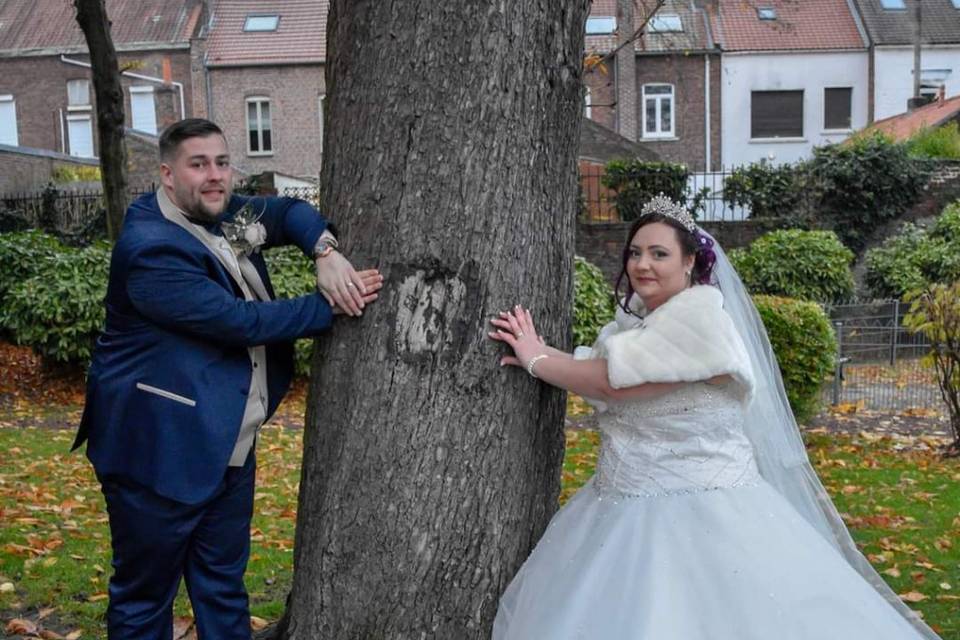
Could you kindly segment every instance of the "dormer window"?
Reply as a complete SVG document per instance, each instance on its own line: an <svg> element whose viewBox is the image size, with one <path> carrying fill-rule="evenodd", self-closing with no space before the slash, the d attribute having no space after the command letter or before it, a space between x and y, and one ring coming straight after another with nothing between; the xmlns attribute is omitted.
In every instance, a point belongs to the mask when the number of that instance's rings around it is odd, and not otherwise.
<svg viewBox="0 0 960 640"><path fill-rule="evenodd" d="M604 17L588 17L586 24L586 35L609 35L614 33L616 29L616 17L606 16Z"/></svg>
<svg viewBox="0 0 960 640"><path fill-rule="evenodd" d="M659 14L652 17L648 25L648 32L654 33L683 32L682 22L680 16L676 14Z"/></svg>
<svg viewBox="0 0 960 640"><path fill-rule="evenodd" d="M248 15L245 21L243 30L246 32L271 32L277 30L279 21L279 15Z"/></svg>
<svg viewBox="0 0 960 640"><path fill-rule="evenodd" d="M904 0L880 0L881 7L885 10L902 10L906 9Z"/></svg>
<svg viewBox="0 0 960 640"><path fill-rule="evenodd" d="M757 13L759 20L765 20L772 21L777 19L776 9L772 7L761 7L757 9Z"/></svg>

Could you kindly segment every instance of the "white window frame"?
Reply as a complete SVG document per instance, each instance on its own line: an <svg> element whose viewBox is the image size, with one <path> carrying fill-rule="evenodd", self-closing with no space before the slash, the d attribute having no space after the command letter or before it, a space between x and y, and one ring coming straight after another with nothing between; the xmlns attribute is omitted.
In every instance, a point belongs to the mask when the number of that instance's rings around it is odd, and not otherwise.
<svg viewBox="0 0 960 640"><path fill-rule="evenodd" d="M19 139L17 118L16 101L11 93L4 95L0 95L0 103L9 103L13 117L11 123L12 138L7 140L0 139L0 144L7 144L11 146L19 146Z"/></svg>
<svg viewBox="0 0 960 640"><path fill-rule="evenodd" d="M611 35L616 31L617 25L617 19L613 16L597 16L593 17L588 17L585 26L585 35Z"/></svg>
<svg viewBox="0 0 960 640"><path fill-rule="evenodd" d="M86 113L79 113L69 114L66 116L68 123L68 135L70 148L69 153L73 157L96 158L96 154L95 143L93 135L93 120L91 111ZM83 153L84 150L77 147L77 142L70 129L70 122L86 122L90 140L89 155Z"/></svg>
<svg viewBox="0 0 960 640"><path fill-rule="evenodd" d="M678 33L683 32L683 27L682 20L679 14L660 14L658 13L651 18L647 25L649 33Z"/></svg>
<svg viewBox="0 0 960 640"><path fill-rule="evenodd" d="M272 125L274 120L274 116L270 98L267 96L252 96L245 99L245 112L246 128L245 132L247 152L247 156L271 156L274 154L275 140L274 129ZM250 134L251 128L249 104L257 104L257 125L256 130L258 134L259 150L252 150L250 146ZM270 114L270 149L264 151L263 136L264 130L262 104L267 103Z"/></svg>
<svg viewBox="0 0 960 640"><path fill-rule="evenodd" d="M762 21L773 21L777 20L777 13L775 8L770 6L766 6L762 7L758 7L756 11L758 19Z"/></svg>
<svg viewBox="0 0 960 640"><path fill-rule="evenodd" d="M592 93L591 88L587 87L584 94L584 117L588 119L592 119Z"/></svg>
<svg viewBox="0 0 960 640"><path fill-rule="evenodd" d="M90 97L90 80L86 78L78 78L67 81L68 107L68 111L85 110L92 109ZM74 102L71 87L80 86L81 82L86 89L85 94L86 102Z"/></svg>
<svg viewBox="0 0 960 640"><path fill-rule="evenodd" d="M154 88L152 85L137 85L129 87L131 111L131 127L135 130L154 135L158 133L157 123L156 102ZM150 94L150 101L153 108L151 114L152 129L140 129L136 127L136 123L134 117L134 94L142 95L143 94Z"/></svg>
<svg viewBox="0 0 960 640"><path fill-rule="evenodd" d="M662 139L675 138L676 122L676 108L675 89L674 85L667 83L651 83L643 85L642 91L641 109L642 117L642 139ZM654 100L656 105L655 110L655 131L649 132L647 125L647 112L648 88L655 87L669 87L670 93L650 94L649 99ZM669 100L670 110L670 128L668 132L661 129L663 103Z"/></svg>
<svg viewBox="0 0 960 640"><path fill-rule="evenodd" d="M902 0L896 0L892 3L888 0L880 0L881 8L886 11L895 11L906 10L905 2ZM895 4L897 6L892 6Z"/></svg>
<svg viewBox="0 0 960 640"><path fill-rule="evenodd" d="M244 32L274 32L278 30L280 17L279 14L251 14L246 16L243 29Z"/></svg>

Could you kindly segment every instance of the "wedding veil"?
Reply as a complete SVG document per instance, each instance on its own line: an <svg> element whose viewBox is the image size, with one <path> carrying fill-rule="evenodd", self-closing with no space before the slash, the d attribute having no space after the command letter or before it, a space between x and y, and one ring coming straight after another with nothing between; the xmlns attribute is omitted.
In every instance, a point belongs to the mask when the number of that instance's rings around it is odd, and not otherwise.
<svg viewBox="0 0 960 640"><path fill-rule="evenodd" d="M763 324L742 282L718 243L714 240L717 259L712 274L724 297L724 308L732 318L747 348L756 381L755 397L746 412L746 432L753 445L760 472L764 479L783 495L802 516L843 555L848 562L926 638L937 640L938 635L922 621L917 614L908 608L885 582L858 549L826 491L811 466L785 391L778 365Z"/></svg>

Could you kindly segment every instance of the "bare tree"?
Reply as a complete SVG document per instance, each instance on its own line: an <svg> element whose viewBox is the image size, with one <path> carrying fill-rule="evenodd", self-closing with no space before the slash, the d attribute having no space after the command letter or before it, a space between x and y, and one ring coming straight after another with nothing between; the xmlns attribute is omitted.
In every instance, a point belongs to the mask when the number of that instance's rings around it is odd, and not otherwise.
<svg viewBox="0 0 960 640"><path fill-rule="evenodd" d="M536 3L437 2L389 3L378 0L332 0L328 27L327 122L322 179L330 214L338 221L343 246L355 264L378 263L387 280L380 299L359 322L343 323L316 350L308 407L297 527L293 589L280 638L487 638L500 594L541 535L557 504L563 447L564 394L538 383L521 371L497 366L503 350L486 338L491 315L519 301L533 308L547 339L563 347L569 343L572 294L573 231L577 205L576 160L580 120L583 37L587 0L546 0Z"/></svg>
<svg viewBox="0 0 960 640"><path fill-rule="evenodd" d="M101 176L107 215L107 230L111 239L117 239L125 211L129 203L124 122L124 97L117 57L110 31L110 25L104 0L74 0L77 21L85 36L90 56L92 75L96 101Z"/></svg>

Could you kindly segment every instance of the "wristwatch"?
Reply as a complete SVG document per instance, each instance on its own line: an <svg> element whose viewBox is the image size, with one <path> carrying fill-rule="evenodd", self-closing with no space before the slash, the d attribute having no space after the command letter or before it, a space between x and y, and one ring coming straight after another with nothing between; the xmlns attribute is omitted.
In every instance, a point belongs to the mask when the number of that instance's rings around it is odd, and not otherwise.
<svg viewBox="0 0 960 640"><path fill-rule="evenodd" d="M335 250L334 244L325 239L321 238L314 247L314 259L323 258L327 256Z"/></svg>
<svg viewBox="0 0 960 640"><path fill-rule="evenodd" d="M326 257L333 251L339 248L339 244L335 236L328 231L324 231L315 245L313 254L315 259Z"/></svg>

